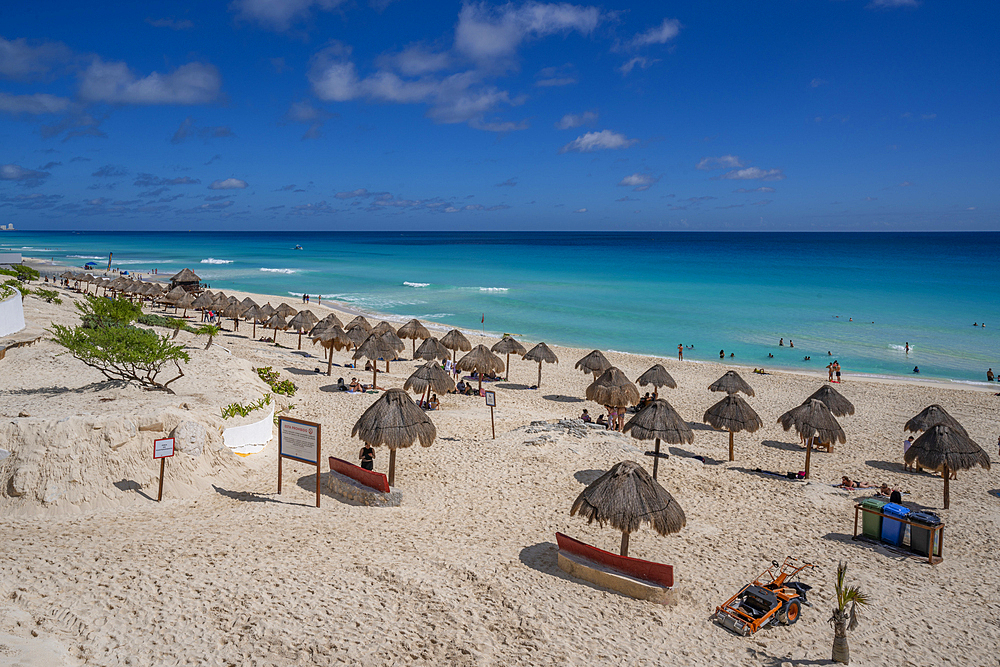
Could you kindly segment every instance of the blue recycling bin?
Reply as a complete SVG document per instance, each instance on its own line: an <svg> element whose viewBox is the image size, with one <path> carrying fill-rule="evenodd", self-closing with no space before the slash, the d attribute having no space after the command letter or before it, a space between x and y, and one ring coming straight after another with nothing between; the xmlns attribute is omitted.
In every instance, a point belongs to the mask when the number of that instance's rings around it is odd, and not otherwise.
<svg viewBox="0 0 1000 667"><path fill-rule="evenodd" d="M893 503L888 503L882 507L882 511L885 516L882 523L882 532L881 537L882 541L898 546L902 544L905 533L906 524L896 519L906 519L910 513L909 509L901 505Z"/></svg>
<svg viewBox="0 0 1000 667"><path fill-rule="evenodd" d="M940 518L932 512L912 512L908 518L913 524L911 528L911 549L915 552L927 556L938 553L940 549L939 541L941 532L931 530L941 524ZM933 532L934 538L932 543L931 536Z"/></svg>

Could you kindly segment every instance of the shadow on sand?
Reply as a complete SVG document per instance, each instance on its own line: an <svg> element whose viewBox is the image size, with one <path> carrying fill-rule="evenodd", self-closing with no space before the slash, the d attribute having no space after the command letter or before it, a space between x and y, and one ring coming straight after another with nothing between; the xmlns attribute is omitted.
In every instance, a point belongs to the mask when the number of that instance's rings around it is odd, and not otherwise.
<svg viewBox="0 0 1000 667"><path fill-rule="evenodd" d="M800 444L796 443L789 443L770 440L765 440L761 442L765 446L786 451L791 451L804 453L805 451L804 447ZM821 450L814 449L814 452L823 451Z"/></svg>
<svg viewBox="0 0 1000 667"><path fill-rule="evenodd" d="M114 483L115 487L122 491L134 491L145 498L151 501L155 501L156 500L142 490L142 485L134 480L128 479L123 479Z"/></svg>
<svg viewBox="0 0 1000 667"><path fill-rule="evenodd" d="M706 465L718 465L723 462L707 456L701 455L676 447L671 446L667 448L670 454L682 457L699 459ZM663 455L663 451L661 448L661 458ZM648 452L647 455L652 455L652 452Z"/></svg>
<svg viewBox="0 0 1000 667"><path fill-rule="evenodd" d="M576 397L552 394L548 395L544 395L543 398L550 401L572 403L579 403L584 402L584 400Z"/></svg>
<svg viewBox="0 0 1000 667"><path fill-rule="evenodd" d="M574 473L574 478L582 484L587 485L591 484L607 471L602 470L587 469L585 470L581 470Z"/></svg>
<svg viewBox="0 0 1000 667"><path fill-rule="evenodd" d="M0 394L13 395L37 395L52 396L67 393L76 393L81 394L85 393L96 392L125 387L128 383L118 380L107 380L90 384L77 388L59 387L55 386L30 389L21 389L0 391Z"/></svg>
<svg viewBox="0 0 1000 667"><path fill-rule="evenodd" d="M345 505L356 506L364 506L361 504L332 493L328 490L327 481L328 473L321 473L320 487L321 497L333 500ZM296 484L305 491L315 496L316 486L316 476L314 472L300 477L296 480Z"/></svg>
<svg viewBox="0 0 1000 667"><path fill-rule="evenodd" d="M584 580L569 576L558 565L558 546L551 542L542 542L522 549L519 555L519 560L528 567L538 572L581 586L624 598L633 599L615 591L598 586Z"/></svg>
<svg viewBox="0 0 1000 667"><path fill-rule="evenodd" d="M520 384L505 382L503 383L498 383L495 385L497 388L517 390L522 390L529 389L529 386L524 384Z"/></svg>

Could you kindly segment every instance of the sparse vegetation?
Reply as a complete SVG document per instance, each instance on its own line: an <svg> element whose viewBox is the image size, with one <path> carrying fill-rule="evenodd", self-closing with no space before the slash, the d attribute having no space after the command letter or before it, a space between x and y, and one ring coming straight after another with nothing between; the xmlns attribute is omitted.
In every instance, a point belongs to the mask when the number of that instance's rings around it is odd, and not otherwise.
<svg viewBox="0 0 1000 667"><path fill-rule="evenodd" d="M269 385L274 393L282 395L291 396L295 394L297 387L289 380L279 380L280 375L271 366L254 369L262 380Z"/></svg>
<svg viewBox="0 0 1000 667"><path fill-rule="evenodd" d="M245 417L254 411L271 404L271 394L264 394L262 398L257 401L243 405L236 402L230 404L222 409L222 415L223 419L228 419L238 415Z"/></svg>
<svg viewBox="0 0 1000 667"><path fill-rule="evenodd" d="M157 314L142 314L137 320L138 324L143 324L149 326L155 326L167 328L175 330L179 328L192 333L197 333L197 330L192 327L186 322L180 319L167 317Z"/></svg>
<svg viewBox="0 0 1000 667"><path fill-rule="evenodd" d="M212 324L206 324L194 330L194 333L198 335L208 335L208 341L205 347L206 350L210 348L213 342L214 337L218 335L221 330L220 326Z"/></svg>
<svg viewBox="0 0 1000 667"><path fill-rule="evenodd" d="M62 300L56 291L40 288L33 291L33 294L39 298L49 303L54 303L58 305L62 305Z"/></svg>

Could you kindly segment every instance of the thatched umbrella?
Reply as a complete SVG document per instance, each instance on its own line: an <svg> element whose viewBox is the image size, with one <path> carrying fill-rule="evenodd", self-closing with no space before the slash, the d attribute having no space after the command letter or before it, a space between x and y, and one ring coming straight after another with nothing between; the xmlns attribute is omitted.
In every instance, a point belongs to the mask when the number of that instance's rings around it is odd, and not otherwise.
<svg viewBox="0 0 1000 667"><path fill-rule="evenodd" d="M310 310L304 310L297 313L288 324L289 328L297 331L299 336L298 339L298 349L301 350L301 342L303 331L311 330L313 326L317 324L319 320Z"/></svg>
<svg viewBox="0 0 1000 667"><path fill-rule="evenodd" d="M482 389L482 378L485 373L498 373L504 371L505 367L504 362L483 345L478 345L460 359L456 365L460 371L469 372L475 371L478 376L480 394Z"/></svg>
<svg viewBox="0 0 1000 667"><path fill-rule="evenodd" d="M968 438L968 434L964 427L941 406L933 403L905 423L904 430L914 432L926 431L935 426L941 424L949 426Z"/></svg>
<svg viewBox="0 0 1000 667"><path fill-rule="evenodd" d="M261 306L255 306L244 313L244 316L248 318L252 321L253 328L252 337L256 340L256 327L258 322L263 322L267 320L269 316L267 316Z"/></svg>
<svg viewBox="0 0 1000 667"><path fill-rule="evenodd" d="M328 376L332 375L332 354L334 349L339 350L351 347L354 343L347 334L340 326L334 325L324 327L317 331L319 323L309 334L314 343L318 342L326 349L328 358Z"/></svg>
<svg viewBox="0 0 1000 667"><path fill-rule="evenodd" d="M178 301L188 294L182 287L178 286L169 291L161 297L161 301L169 305L174 306L176 311L176 305Z"/></svg>
<svg viewBox="0 0 1000 667"><path fill-rule="evenodd" d="M229 299L227 295L220 291L215 295L211 309L219 313L230 305Z"/></svg>
<svg viewBox="0 0 1000 667"><path fill-rule="evenodd" d="M415 343L416 339L426 340L432 336L425 326L416 319L412 319L398 329L397 334L400 339L412 339L412 350L413 358L416 358L416 348Z"/></svg>
<svg viewBox="0 0 1000 667"><path fill-rule="evenodd" d="M215 298L213 293L206 290L195 299L192 305L202 311L202 320L204 321L205 310L212 307Z"/></svg>
<svg viewBox="0 0 1000 667"><path fill-rule="evenodd" d="M794 427L801 438L805 439L806 445L805 478L810 478L810 456L814 437L819 437L819 442L828 443L846 443L846 435L834 416L826 404L816 399L809 399L801 405L785 413L779 417L778 422L787 431Z"/></svg>
<svg viewBox="0 0 1000 667"><path fill-rule="evenodd" d="M446 348L435 337L428 337L423 341L421 345L414 353L414 359L420 359L432 361L437 360L448 360L451 356L450 351Z"/></svg>
<svg viewBox="0 0 1000 667"><path fill-rule="evenodd" d="M815 399L824 403L836 417L843 417L855 414L855 408L853 404L835 389L831 386L826 384L822 386L807 399Z"/></svg>
<svg viewBox="0 0 1000 667"><path fill-rule="evenodd" d="M677 383L665 368L660 364L655 364L638 378L637 382L639 386L653 385L656 389L663 386L670 388L677 388Z"/></svg>
<svg viewBox="0 0 1000 667"><path fill-rule="evenodd" d="M538 376L537 387L540 388L542 375L542 363L558 363L558 358L544 342L540 342L525 354L521 359L531 361L537 361L538 365Z"/></svg>
<svg viewBox="0 0 1000 667"><path fill-rule="evenodd" d="M220 317L231 318L233 321L234 331L238 331L238 323L240 318L245 314L246 310L244 306L240 303L233 304L230 304L219 313Z"/></svg>
<svg viewBox="0 0 1000 667"><path fill-rule="evenodd" d="M613 366L600 351L595 349L589 353L575 364L574 368L582 370L584 372L592 372L595 380L602 373Z"/></svg>
<svg viewBox="0 0 1000 667"><path fill-rule="evenodd" d="M728 394L723 399L709 408L703 416L703 422L709 424L715 428L729 431L729 460L734 462L734 432L746 431L753 434L764 425L759 416L747 402L737 394Z"/></svg>
<svg viewBox="0 0 1000 667"><path fill-rule="evenodd" d="M504 335L502 339L496 343L491 347L491 351L497 354L506 354L506 364L507 374L506 379L509 380L510 356L512 352L522 356L526 354L526 350L522 344L509 335Z"/></svg>
<svg viewBox="0 0 1000 667"><path fill-rule="evenodd" d="M976 465L990 470L990 459L986 452L974 441L964 433L947 424L938 424L931 427L915 440L903 457L907 465L916 464L920 467L935 470L941 470L944 481L944 509L949 509L950 504L949 480L951 471L970 469Z"/></svg>
<svg viewBox="0 0 1000 667"><path fill-rule="evenodd" d="M418 440L423 447L429 447L436 437L436 428L425 412L417 406L403 389L394 388L388 390L365 411L353 427L352 437L356 435L369 446L387 445L390 450L388 481L390 486L394 486L395 460L396 448L412 446Z"/></svg>
<svg viewBox="0 0 1000 667"><path fill-rule="evenodd" d="M393 348L396 353L401 352L405 349L405 345L401 339L397 335L395 331L390 326L390 328L379 333L380 336ZM373 333L377 333L377 327L371 332ZM393 359L398 358L398 355L394 354Z"/></svg>
<svg viewBox="0 0 1000 667"><path fill-rule="evenodd" d="M381 358L386 360L388 373L388 361L395 356L395 349L381 336L371 332L357 348L353 356L354 361L364 357L372 362L373 376L373 388L377 388L377 360ZM352 332L345 332L349 335Z"/></svg>
<svg viewBox="0 0 1000 667"><path fill-rule="evenodd" d="M350 339L356 349L370 336L369 332L361 326L356 326L350 329L345 329L345 333Z"/></svg>
<svg viewBox="0 0 1000 667"><path fill-rule="evenodd" d="M186 317L186 312L190 307L191 309L196 298L189 292L185 292L185 294L174 302L175 309L180 308L184 309L182 317Z"/></svg>
<svg viewBox="0 0 1000 667"><path fill-rule="evenodd" d="M344 327L343 327L345 331L349 331L360 326L365 332L369 332L373 329L371 325L362 315L358 315Z"/></svg>
<svg viewBox="0 0 1000 667"><path fill-rule="evenodd" d="M446 334L440 341L442 345L452 351L452 360L454 361L457 356L457 351L470 351L472 348L471 344L465 336L458 329L453 329Z"/></svg>
<svg viewBox="0 0 1000 667"><path fill-rule="evenodd" d="M671 405L665 399L656 399L651 402L627 422L623 428L623 432L629 432L632 437L639 440L655 440L655 445L653 469L653 480L657 479L658 464L661 439L670 444L691 444L694 440L694 435L692 430Z"/></svg>
<svg viewBox="0 0 1000 667"><path fill-rule="evenodd" d="M262 325L266 328L272 328L275 330L273 341L276 345L277 342L277 331L280 329L284 330L288 328L288 325L284 317L279 313L276 312Z"/></svg>
<svg viewBox="0 0 1000 667"><path fill-rule="evenodd" d="M248 296L243 299L240 303L244 306L245 311L247 311L258 306L258 305L252 298Z"/></svg>
<svg viewBox="0 0 1000 667"><path fill-rule="evenodd" d="M752 397L755 396L754 390L736 371L730 370L708 387L709 390L715 392L725 392L729 394L733 394L740 392Z"/></svg>
<svg viewBox="0 0 1000 667"><path fill-rule="evenodd" d="M345 329L345 328L341 320L334 313L330 313L319 322L319 324L323 324L326 326L336 326Z"/></svg>
<svg viewBox="0 0 1000 667"><path fill-rule="evenodd" d="M430 361L419 367L411 374L404 384L403 389L421 394L422 404L426 399L423 394L431 391L443 394L455 390L456 384L450 375L442 369L436 361Z"/></svg>
<svg viewBox="0 0 1000 667"><path fill-rule="evenodd" d="M592 383L586 388L586 398L602 405L616 407L626 407L638 403L640 396L637 388L622 371L612 366L607 369Z"/></svg>
<svg viewBox="0 0 1000 667"><path fill-rule="evenodd" d="M286 303L282 303L276 308L276 312L282 316L282 317L287 319L295 316L298 311Z"/></svg>
<svg viewBox="0 0 1000 667"><path fill-rule="evenodd" d="M591 523L595 521L602 526L608 523L622 532L620 554L628 557L629 535L640 528L643 523L647 523L662 536L679 532L686 524L685 514L675 499L647 473L641 465L633 461L622 461L584 489L572 505L571 515L579 514Z"/></svg>
<svg viewBox="0 0 1000 667"><path fill-rule="evenodd" d="M260 307L260 311L262 315L265 320L270 318L276 311L269 303L264 304L266 305Z"/></svg>
<svg viewBox="0 0 1000 667"><path fill-rule="evenodd" d="M372 328L372 333L382 334L390 331L395 335L396 331L391 324L386 321L381 321Z"/></svg>

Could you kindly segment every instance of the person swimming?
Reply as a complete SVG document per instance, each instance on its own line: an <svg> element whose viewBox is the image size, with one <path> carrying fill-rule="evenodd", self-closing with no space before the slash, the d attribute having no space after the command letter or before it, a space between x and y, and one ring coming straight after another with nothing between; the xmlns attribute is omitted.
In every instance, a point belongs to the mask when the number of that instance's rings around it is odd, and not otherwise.
<svg viewBox="0 0 1000 667"><path fill-rule="evenodd" d="M919 375L920 371L918 366L915 366L912 372Z"/></svg>

